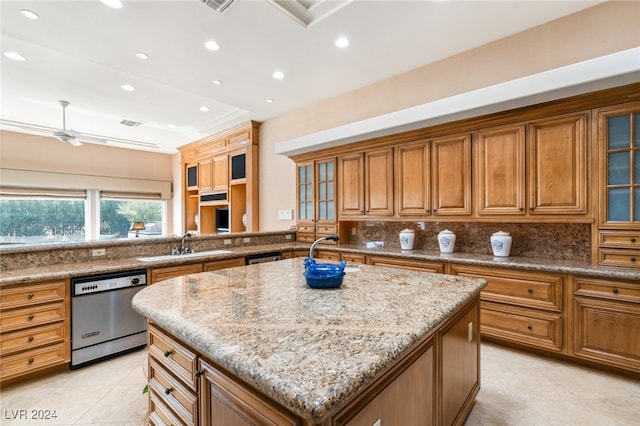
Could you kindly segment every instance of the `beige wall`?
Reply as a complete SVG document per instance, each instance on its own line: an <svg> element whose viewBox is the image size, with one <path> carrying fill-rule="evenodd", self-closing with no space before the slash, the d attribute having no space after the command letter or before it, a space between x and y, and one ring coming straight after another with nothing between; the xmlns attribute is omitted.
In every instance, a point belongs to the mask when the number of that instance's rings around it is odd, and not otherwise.
<svg viewBox="0 0 640 426"><path fill-rule="evenodd" d="M260 227L265 231L285 229L296 223L277 219L277 209L293 209L295 218L295 164L287 158L274 153L274 144L293 138L410 107L579 62L630 49L639 46L639 34L640 2L616 2L606 3L458 55L292 112L264 122L260 128Z"/></svg>

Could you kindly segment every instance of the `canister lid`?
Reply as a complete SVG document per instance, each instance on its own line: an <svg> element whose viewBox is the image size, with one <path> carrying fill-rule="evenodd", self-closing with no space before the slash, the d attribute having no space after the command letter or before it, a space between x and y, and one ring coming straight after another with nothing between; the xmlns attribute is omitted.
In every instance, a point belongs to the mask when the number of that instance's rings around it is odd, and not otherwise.
<svg viewBox="0 0 640 426"><path fill-rule="evenodd" d="M492 234L495 236L509 236L510 234L509 232L499 231Z"/></svg>
<svg viewBox="0 0 640 426"><path fill-rule="evenodd" d="M453 232L447 229L444 230L439 232L439 234L453 234Z"/></svg>
<svg viewBox="0 0 640 426"><path fill-rule="evenodd" d="M406 229L405 229L400 232L402 233L414 233L414 230Z"/></svg>

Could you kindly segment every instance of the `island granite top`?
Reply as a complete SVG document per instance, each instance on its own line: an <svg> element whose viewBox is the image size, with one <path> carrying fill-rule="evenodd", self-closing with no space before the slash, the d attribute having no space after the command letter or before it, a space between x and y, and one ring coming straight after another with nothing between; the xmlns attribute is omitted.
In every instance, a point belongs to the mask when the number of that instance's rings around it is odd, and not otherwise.
<svg viewBox="0 0 640 426"><path fill-rule="evenodd" d="M332 413L340 404L369 383L473 297L487 284L484 280L364 265L348 270L340 289L322 290L308 288L304 280L302 259L290 259L174 278L147 287L134 297L133 306L137 311L235 376L304 418L312 421L321 419Z"/></svg>

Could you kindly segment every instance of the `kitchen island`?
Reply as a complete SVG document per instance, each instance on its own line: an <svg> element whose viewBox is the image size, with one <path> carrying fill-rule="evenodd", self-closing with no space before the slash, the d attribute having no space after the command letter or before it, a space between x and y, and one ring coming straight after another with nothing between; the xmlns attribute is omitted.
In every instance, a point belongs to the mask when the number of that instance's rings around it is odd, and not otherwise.
<svg viewBox="0 0 640 426"><path fill-rule="evenodd" d="M174 278L153 285L136 294L133 307L150 321L149 342L150 422L157 423L179 421L188 423L233 425L237 424L372 425L379 419L382 425L462 424L471 409L479 388L479 295L486 282L482 280L364 265L349 269L340 289L320 290L307 287L304 280L302 259L290 259Z"/></svg>

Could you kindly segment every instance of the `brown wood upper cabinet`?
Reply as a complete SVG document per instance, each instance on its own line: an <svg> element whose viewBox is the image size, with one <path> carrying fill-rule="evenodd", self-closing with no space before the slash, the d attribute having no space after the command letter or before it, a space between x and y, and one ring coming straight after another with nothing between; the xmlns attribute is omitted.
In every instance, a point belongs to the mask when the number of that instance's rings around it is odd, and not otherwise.
<svg viewBox="0 0 640 426"><path fill-rule="evenodd" d="M397 212L399 216L412 216L429 215L431 211L430 143L426 141L396 146L396 166L395 164L396 179Z"/></svg>
<svg viewBox="0 0 640 426"><path fill-rule="evenodd" d="M529 214L583 214L587 212L587 179L586 114L580 114L546 119L533 122L528 125L528 130L529 198Z"/></svg>
<svg viewBox="0 0 640 426"><path fill-rule="evenodd" d="M471 134L464 134L439 138L432 140L432 175L433 215L470 215L472 210L471 203Z"/></svg>
<svg viewBox="0 0 640 426"><path fill-rule="evenodd" d="M476 197L479 215L525 214L525 130L524 125L511 126L481 130L478 132L476 158L477 162Z"/></svg>
<svg viewBox="0 0 640 426"><path fill-rule="evenodd" d="M360 216L383 217L393 216L394 212L393 199L393 148L382 149L367 151L363 153L349 154L340 156L338 169L339 175L339 216Z"/></svg>

